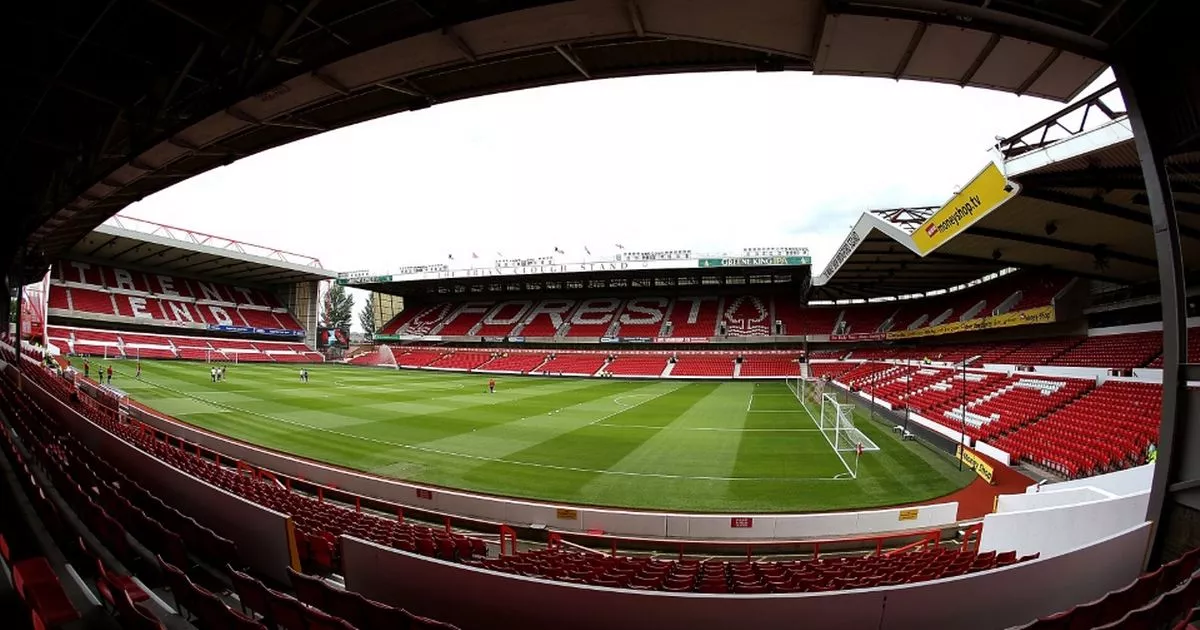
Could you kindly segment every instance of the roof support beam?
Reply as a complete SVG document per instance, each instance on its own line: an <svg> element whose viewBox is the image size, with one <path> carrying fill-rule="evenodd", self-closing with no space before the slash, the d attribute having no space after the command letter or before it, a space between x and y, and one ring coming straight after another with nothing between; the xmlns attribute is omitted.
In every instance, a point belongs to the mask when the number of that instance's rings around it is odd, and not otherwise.
<svg viewBox="0 0 1200 630"><path fill-rule="evenodd" d="M1149 215L1098 199L1088 199L1051 190L1031 189L1024 189L1021 194L1035 199L1069 206L1141 224L1147 226L1152 226L1152 221ZM1200 239L1200 231L1180 225L1180 234L1186 237Z"/></svg>
<svg viewBox="0 0 1200 630"><path fill-rule="evenodd" d="M959 26L967 21L974 28L1027 39L1055 48L1063 48L1084 56L1098 56L1108 48L1106 43L1086 34L1051 24L1034 18L1022 16L989 7L990 2L983 2L982 6L948 0L827 0L827 12L860 15L871 15Z"/></svg>
<svg viewBox="0 0 1200 630"><path fill-rule="evenodd" d="M1174 203L1176 212L1185 214L1200 215L1200 204L1183 201L1175 198ZM1140 206L1149 207L1148 196L1144 193L1137 193L1132 200L1133 203Z"/></svg>
<svg viewBox="0 0 1200 630"><path fill-rule="evenodd" d="M592 75L583 65L574 52L564 45L555 45L554 50L567 61L586 79L591 79Z"/></svg>
<svg viewBox="0 0 1200 630"><path fill-rule="evenodd" d="M169 13L209 35L219 40L223 40L225 36L219 32L180 10L173 7L163 0L145 0L149 3Z"/></svg>
<svg viewBox="0 0 1200 630"><path fill-rule="evenodd" d="M1156 260L1109 249L1102 244L1089 245L1040 236L1024 234L1005 230L975 226L971 228L970 233L975 236L1020 242L1039 246L1116 259L1153 268L1157 266Z"/></svg>
<svg viewBox="0 0 1200 630"><path fill-rule="evenodd" d="M626 0L626 11L634 30L639 37L644 37L646 32L640 7L636 0Z"/></svg>
<svg viewBox="0 0 1200 630"><path fill-rule="evenodd" d="M1047 265L1033 264L1010 260L998 261L988 258L938 252L929 253L926 258L938 258L958 261L963 263L988 267L992 270L986 273L992 273L1003 267L1011 267L1026 270L1033 270L1047 272L1054 272L1054 267ZM1128 280L1120 278L1087 272L1071 270L1070 275L1121 285L1128 284Z"/></svg>
<svg viewBox="0 0 1200 630"><path fill-rule="evenodd" d="M916 50L919 46L927 30L928 26L927 22L920 22L915 29L908 46L894 70L892 78L898 80L904 75L913 56Z"/></svg>
<svg viewBox="0 0 1200 630"><path fill-rule="evenodd" d="M1030 88L1048 69L1059 57L1062 53L1062 49L1055 48L1045 57L1040 65L1021 84L1016 91L1017 96L1023 96Z"/></svg>
<svg viewBox="0 0 1200 630"><path fill-rule="evenodd" d="M155 120L158 121L162 120L179 90L184 80L190 73L192 68L203 52L205 48L205 42L200 42L194 49L188 60L176 75L168 91L164 96L155 115Z"/></svg>
<svg viewBox="0 0 1200 630"><path fill-rule="evenodd" d="M40 110L52 90L54 85L59 82L64 72L96 28L100 24L116 2L116 0L109 0L92 20L83 35L76 41L74 45L58 66L55 72L49 79L49 83L40 93L38 98L16 133L12 135L11 143L2 163L2 169L7 170L16 156L19 144L22 140L37 117Z"/></svg>
<svg viewBox="0 0 1200 630"><path fill-rule="evenodd" d="M983 64L992 53L1002 38L999 34L993 34L964 74L962 76L959 81L959 87L966 87L971 81Z"/></svg>
<svg viewBox="0 0 1200 630"><path fill-rule="evenodd" d="M477 55L473 50L457 32L452 27L446 27L442 29L443 35L460 51L467 60L473 63L478 61Z"/></svg>
<svg viewBox="0 0 1200 630"><path fill-rule="evenodd" d="M279 35L266 56L272 61L278 59L280 51L288 44L300 25L306 21L311 13L322 0L309 0L299 12L297 12L293 19Z"/></svg>
<svg viewBox="0 0 1200 630"><path fill-rule="evenodd" d="M1070 172L1019 175L1014 178L1027 188L1084 188L1140 190L1144 185L1140 170L1135 167L1120 167L1104 169L1092 169ZM1200 175L1198 171L1182 165L1173 165L1170 175L1173 184L1184 183L1186 178Z"/></svg>
<svg viewBox="0 0 1200 630"><path fill-rule="evenodd" d="M118 237L112 236L104 242L98 246L88 253L89 256L94 256L103 249L109 246L116 241Z"/></svg>

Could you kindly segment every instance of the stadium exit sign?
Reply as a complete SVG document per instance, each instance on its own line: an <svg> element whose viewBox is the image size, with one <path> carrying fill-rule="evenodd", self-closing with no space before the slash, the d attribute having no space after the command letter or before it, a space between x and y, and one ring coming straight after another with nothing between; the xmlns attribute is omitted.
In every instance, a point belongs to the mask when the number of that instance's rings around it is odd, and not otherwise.
<svg viewBox="0 0 1200 630"><path fill-rule="evenodd" d="M733 517L730 524L731 528L749 528L753 527L753 518L747 517Z"/></svg>

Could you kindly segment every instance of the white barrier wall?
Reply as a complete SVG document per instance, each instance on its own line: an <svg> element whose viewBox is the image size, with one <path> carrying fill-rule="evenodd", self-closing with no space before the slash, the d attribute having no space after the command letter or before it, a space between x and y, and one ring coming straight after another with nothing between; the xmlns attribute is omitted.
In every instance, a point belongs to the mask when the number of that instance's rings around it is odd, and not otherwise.
<svg viewBox="0 0 1200 630"><path fill-rule="evenodd" d="M1054 557L1088 543L1145 522L1149 495L1148 491L1122 497L1108 498L1062 506L1044 507L1012 512L990 514L984 517L980 549L985 550L1016 550L1020 556L1039 552L1044 557ZM1027 501L1039 495L1015 495ZM1083 489L1071 489L1066 492L1080 493ZM1066 498L1083 496L1075 493Z"/></svg>
<svg viewBox="0 0 1200 630"><path fill-rule="evenodd" d="M976 441L974 447L978 452L993 459L1005 465L1011 464L1010 454L982 441Z"/></svg>
<svg viewBox="0 0 1200 630"><path fill-rule="evenodd" d="M255 571L284 583L288 580L286 568L292 564L289 516L255 504L189 475L129 444L87 419L26 378L25 388L45 409L50 410L68 426L75 437L143 487L160 497L164 502L235 543L240 558Z"/></svg>
<svg viewBox="0 0 1200 630"><path fill-rule="evenodd" d="M498 573L406 553L352 538L343 538L343 564L347 587L370 598L469 628L509 627L518 628L569 627L573 630L661 630L669 628L742 629L769 630L777 628L910 630L914 628L968 628L987 630L1006 628L1092 600L1131 582L1139 574L1150 528L1145 524L1058 556L976 574L911 585L826 593L766 595L709 595L609 589Z"/></svg>
<svg viewBox="0 0 1200 630"><path fill-rule="evenodd" d="M1060 506L1066 506L1114 498L1116 495L1088 487L1082 487L1059 490L1048 490L1038 493L1003 495L997 497L995 513L1006 513Z"/></svg>
<svg viewBox="0 0 1200 630"><path fill-rule="evenodd" d="M716 540L755 540L821 538L864 536L949 526L957 522L958 502L950 502L916 508L897 508L857 512L786 515L727 514L723 515L703 515L602 509L543 503L417 485L343 469L280 453L207 432L157 415L134 409L130 411L140 420L163 431L256 466L338 489L408 507L484 521L514 525L542 524L553 530L576 532L599 530L610 536ZM732 517L752 518L752 527L732 527ZM429 493L418 497L418 491Z"/></svg>
<svg viewBox="0 0 1200 630"><path fill-rule="evenodd" d="M1041 492L1084 487L1091 487L1100 489L1118 496L1125 496L1150 489L1154 472L1154 464L1146 464L1137 467L1091 477L1049 484L1042 487ZM1038 492L1038 487L1031 486L1025 492L1030 493Z"/></svg>

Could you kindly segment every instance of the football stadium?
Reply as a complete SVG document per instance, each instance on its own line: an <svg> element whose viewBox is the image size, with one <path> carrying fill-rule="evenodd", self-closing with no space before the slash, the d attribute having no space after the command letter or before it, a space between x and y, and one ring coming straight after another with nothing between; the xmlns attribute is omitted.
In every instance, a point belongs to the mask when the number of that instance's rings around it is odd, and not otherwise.
<svg viewBox="0 0 1200 630"><path fill-rule="evenodd" d="M1200 443L1196 427L1200 313L1186 274L1200 263L1200 50L1185 3L1126 1L611 1L202 3L53 1L19 9L8 55L43 53L16 74L4 182L14 201L0 243L10 325L0 333L0 607L8 628L372 630L398 628L1115 628L1184 630L1200 627ZM593 79L713 71L798 72L946 83L1055 101L1061 109L961 158L979 170L930 207L863 208L829 257L780 239L728 250L625 248L436 260L383 268L328 269L319 257L178 226L118 213L157 191L263 151L368 120L497 93ZM333 314L348 291L370 296L360 332ZM452 229L396 234L399 249L406 238L454 241ZM283 207L263 210L299 232ZM1116 82L1092 86L1110 68Z"/></svg>

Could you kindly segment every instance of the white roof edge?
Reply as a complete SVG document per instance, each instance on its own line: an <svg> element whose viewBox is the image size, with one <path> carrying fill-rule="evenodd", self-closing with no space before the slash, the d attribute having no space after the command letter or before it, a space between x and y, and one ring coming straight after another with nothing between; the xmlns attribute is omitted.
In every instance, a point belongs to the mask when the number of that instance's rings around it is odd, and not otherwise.
<svg viewBox="0 0 1200 630"><path fill-rule="evenodd" d="M1106 123L1097 127L1058 141L1038 149L1004 161L1003 169L1007 178L1030 172L1054 163L1077 157L1121 143L1132 140L1134 135L1128 117L1123 117Z"/></svg>
<svg viewBox="0 0 1200 630"><path fill-rule="evenodd" d="M823 286L827 284L841 267L868 237L873 230L877 230L915 254L919 254L911 235L893 224L869 212L864 212L824 269L821 274L813 278L813 286Z"/></svg>
<svg viewBox="0 0 1200 630"><path fill-rule="evenodd" d="M234 250L193 243L106 224L102 224L93 229L94 233L140 240L158 245L203 253L241 261L255 263L260 265L304 273L328 279L336 278L336 273L322 268L244 253Z"/></svg>

